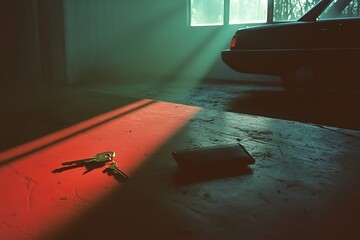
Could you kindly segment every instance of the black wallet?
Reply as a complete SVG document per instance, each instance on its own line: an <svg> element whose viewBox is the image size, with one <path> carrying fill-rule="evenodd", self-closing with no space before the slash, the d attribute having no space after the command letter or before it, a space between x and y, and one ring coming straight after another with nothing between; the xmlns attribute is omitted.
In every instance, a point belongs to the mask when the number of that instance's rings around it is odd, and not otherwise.
<svg viewBox="0 0 360 240"><path fill-rule="evenodd" d="M208 170L214 170L229 169L243 167L250 164L254 164L255 160L241 144L233 144L229 145L225 145L217 146L205 147L194 149L190 149L180 150L172 152L172 155L181 170L197 170L201 169Z"/></svg>

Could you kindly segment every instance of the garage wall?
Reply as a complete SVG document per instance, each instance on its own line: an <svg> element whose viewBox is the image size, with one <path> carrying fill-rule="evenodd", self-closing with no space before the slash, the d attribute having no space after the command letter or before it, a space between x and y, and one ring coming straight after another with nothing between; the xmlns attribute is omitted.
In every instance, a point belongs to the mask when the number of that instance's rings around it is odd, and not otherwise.
<svg viewBox="0 0 360 240"><path fill-rule="evenodd" d="M67 83L74 83L84 81L135 81L148 81L148 79L171 79L191 77L199 78L205 76L221 78L236 78L237 74L225 66L220 59L220 51L228 46L229 41L237 26L217 27L203 27L197 28L189 27L187 14L188 0L145 0L129 1L107 0L64 0L64 12L66 55Z"/></svg>
<svg viewBox="0 0 360 240"><path fill-rule="evenodd" d="M152 80L165 81L189 78L201 78L205 76L219 78L236 78L240 76L223 64L220 58L220 51L228 46L229 41L238 26L214 27L190 27L188 23L188 0L140 0L134 1L100 0L2 0L0 10L0 26L3 32L0 36L0 45L1 49L0 62L1 66L0 77L1 82L23 81L30 82L39 81L63 83L70 84L85 81L147 81Z"/></svg>
<svg viewBox="0 0 360 240"><path fill-rule="evenodd" d="M63 83L67 83L66 55L65 37L64 16L64 7L63 0L38 0L37 8L38 12L38 20L39 36L41 48L40 55L41 53L42 73L44 81L48 82Z"/></svg>
<svg viewBox="0 0 360 240"><path fill-rule="evenodd" d="M27 82L40 81L41 77L41 72L40 55L37 24L37 0L3 0L0 4L0 26L1 30L0 39L0 48L1 52L0 57L0 64L1 68L0 75L0 79L1 83L22 82Z"/></svg>

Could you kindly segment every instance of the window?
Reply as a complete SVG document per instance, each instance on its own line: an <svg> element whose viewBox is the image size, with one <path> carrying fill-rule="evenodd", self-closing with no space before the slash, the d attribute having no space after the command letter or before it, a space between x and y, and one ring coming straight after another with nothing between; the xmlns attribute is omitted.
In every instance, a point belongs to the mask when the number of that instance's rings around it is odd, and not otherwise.
<svg viewBox="0 0 360 240"><path fill-rule="evenodd" d="M294 21L298 19L318 3L321 0L189 0L190 4L190 17L191 15L190 24L192 26L206 26L230 24L241 24L262 23L266 23L284 21ZM353 0L353 2L360 2L357 0Z"/></svg>
<svg viewBox="0 0 360 240"><path fill-rule="evenodd" d="M218 25L223 25L224 23L224 0L191 0L191 26L197 26Z"/></svg>
<svg viewBox="0 0 360 240"><path fill-rule="evenodd" d="M359 18L360 16L360 1L358 0L353 0L351 1L335 1L330 4L319 17L320 20L326 19L343 18Z"/></svg>
<svg viewBox="0 0 360 240"><path fill-rule="evenodd" d="M274 0L274 11L273 20L276 21L295 21L305 14L307 12L319 2L321 0Z"/></svg>
<svg viewBox="0 0 360 240"><path fill-rule="evenodd" d="M229 24L234 24L255 23L266 23L267 19L267 12L268 0L230 0L229 11Z"/></svg>
<svg viewBox="0 0 360 240"><path fill-rule="evenodd" d="M339 15L338 17L347 18L359 18L360 16L360 1L358 0L354 0L350 2Z"/></svg>

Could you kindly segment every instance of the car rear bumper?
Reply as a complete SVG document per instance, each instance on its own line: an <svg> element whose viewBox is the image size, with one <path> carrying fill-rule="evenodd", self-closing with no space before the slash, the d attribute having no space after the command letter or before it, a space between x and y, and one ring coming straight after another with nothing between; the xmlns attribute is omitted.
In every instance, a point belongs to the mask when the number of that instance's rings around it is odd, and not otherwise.
<svg viewBox="0 0 360 240"><path fill-rule="evenodd" d="M276 61L279 63L275 63L274 58L274 53L271 51L247 50L228 50L230 49L221 51L222 60L231 68L236 71L244 73L263 74L275 75L279 75L279 68L282 68L284 66L279 66L281 61Z"/></svg>

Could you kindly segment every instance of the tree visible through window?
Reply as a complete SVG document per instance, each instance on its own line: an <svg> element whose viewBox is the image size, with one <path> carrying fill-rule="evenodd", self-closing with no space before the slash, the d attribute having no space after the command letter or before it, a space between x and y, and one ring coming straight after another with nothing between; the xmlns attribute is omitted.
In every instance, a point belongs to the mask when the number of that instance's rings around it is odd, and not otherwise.
<svg viewBox="0 0 360 240"><path fill-rule="evenodd" d="M349 1L341 2L335 1L331 3L319 17L320 20L326 19L339 18L347 18L360 17L360 0L347 0Z"/></svg>
<svg viewBox="0 0 360 240"><path fill-rule="evenodd" d="M230 6L229 4L230 9L229 14L229 24L233 24L254 23L265 23L267 20L267 12L268 0L230 0Z"/></svg>
<svg viewBox="0 0 360 240"><path fill-rule="evenodd" d="M276 21L294 21L298 19L311 9L314 5L320 1L321 0L274 0L274 11L273 20Z"/></svg>
<svg viewBox="0 0 360 240"><path fill-rule="evenodd" d="M340 17L360 17L360 0L352 0L345 9L341 12Z"/></svg>
<svg viewBox="0 0 360 240"><path fill-rule="evenodd" d="M206 26L213 25L236 24L244 24L273 22L296 21L317 4L321 0L190 0L190 13L191 17L190 24L192 26ZM359 9L360 0L348 0L347 4L350 2L341 14L347 17L359 17L360 14ZM331 4L336 4L336 0Z"/></svg>
<svg viewBox="0 0 360 240"><path fill-rule="evenodd" d="M190 6L191 12L191 26L196 26L217 25L223 25L224 23L224 0L191 0Z"/></svg>

